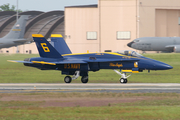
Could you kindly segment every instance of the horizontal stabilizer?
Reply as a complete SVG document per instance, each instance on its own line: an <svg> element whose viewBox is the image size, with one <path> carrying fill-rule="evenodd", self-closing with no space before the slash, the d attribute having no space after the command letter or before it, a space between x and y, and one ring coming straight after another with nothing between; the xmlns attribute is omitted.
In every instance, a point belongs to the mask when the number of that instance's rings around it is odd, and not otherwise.
<svg viewBox="0 0 180 120"><path fill-rule="evenodd" d="M6 60L9 62L22 63L33 63L28 61L23 61L11 60Z"/></svg>
<svg viewBox="0 0 180 120"><path fill-rule="evenodd" d="M57 62L52 62L38 61L30 61L32 62L28 61L22 61L10 60L6 60L9 62L23 63L36 64L45 64L50 65L63 64L84 64L88 63L81 60L65 60Z"/></svg>
<svg viewBox="0 0 180 120"><path fill-rule="evenodd" d="M26 39L19 39L12 42L22 44L29 41Z"/></svg>

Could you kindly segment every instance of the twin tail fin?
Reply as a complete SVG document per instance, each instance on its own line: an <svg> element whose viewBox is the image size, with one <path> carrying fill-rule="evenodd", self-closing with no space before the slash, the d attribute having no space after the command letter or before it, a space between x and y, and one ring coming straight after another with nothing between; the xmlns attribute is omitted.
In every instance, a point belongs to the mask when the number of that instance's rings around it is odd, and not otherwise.
<svg viewBox="0 0 180 120"><path fill-rule="evenodd" d="M40 57L49 58L55 58L60 59L58 58L63 58L59 52L45 39L43 35L39 34L32 34L32 36L36 44L37 48L39 52Z"/></svg>
<svg viewBox="0 0 180 120"><path fill-rule="evenodd" d="M66 43L61 34L52 34L51 37L51 44L59 53L63 55L64 54L72 54L71 50L69 48Z"/></svg>

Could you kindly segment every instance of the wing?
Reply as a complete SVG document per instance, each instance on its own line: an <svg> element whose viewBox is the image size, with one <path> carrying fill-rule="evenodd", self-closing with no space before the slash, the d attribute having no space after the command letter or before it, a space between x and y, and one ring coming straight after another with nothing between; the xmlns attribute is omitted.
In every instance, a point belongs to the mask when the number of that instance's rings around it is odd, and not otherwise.
<svg viewBox="0 0 180 120"><path fill-rule="evenodd" d="M13 60L6 60L9 62L22 63L33 63L29 61L25 61Z"/></svg>
<svg viewBox="0 0 180 120"><path fill-rule="evenodd" d="M18 39L12 42L22 44L28 42L32 42L34 41L30 38L26 39Z"/></svg>
<svg viewBox="0 0 180 120"><path fill-rule="evenodd" d="M41 61L30 61L32 62L28 61L18 61L12 60L8 60L8 62L14 62L19 63L23 63L36 64L46 64L51 65L64 64L83 64L88 63L81 60L67 60L55 62L51 62Z"/></svg>

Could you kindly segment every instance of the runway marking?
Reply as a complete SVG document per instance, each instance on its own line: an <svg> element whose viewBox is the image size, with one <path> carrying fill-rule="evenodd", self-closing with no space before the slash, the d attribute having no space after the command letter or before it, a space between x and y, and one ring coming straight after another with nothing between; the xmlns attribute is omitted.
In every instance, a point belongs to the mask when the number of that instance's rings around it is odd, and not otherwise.
<svg viewBox="0 0 180 120"><path fill-rule="evenodd" d="M71 90L69 91L78 90L84 91L91 90L127 90L131 91L136 90L180 90L180 84L178 83L156 83L158 84L152 83L130 83L126 84L110 83L104 84L99 83L81 84L62 84L50 83L52 84L44 83L7 83L2 83L1 85L0 83L0 88L1 92L3 90L56 90L60 91L66 90L64 91Z"/></svg>

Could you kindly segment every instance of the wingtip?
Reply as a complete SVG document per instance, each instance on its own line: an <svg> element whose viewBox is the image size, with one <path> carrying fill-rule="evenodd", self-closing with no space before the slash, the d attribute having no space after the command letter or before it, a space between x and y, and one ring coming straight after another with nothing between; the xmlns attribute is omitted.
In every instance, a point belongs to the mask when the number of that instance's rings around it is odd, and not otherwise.
<svg viewBox="0 0 180 120"><path fill-rule="evenodd" d="M17 63L16 61L11 60L7 60L8 62L12 62Z"/></svg>
<svg viewBox="0 0 180 120"><path fill-rule="evenodd" d="M51 37L61 37L59 38L64 37L60 34L51 34Z"/></svg>
<svg viewBox="0 0 180 120"><path fill-rule="evenodd" d="M45 37L41 34L32 34L32 37Z"/></svg>

